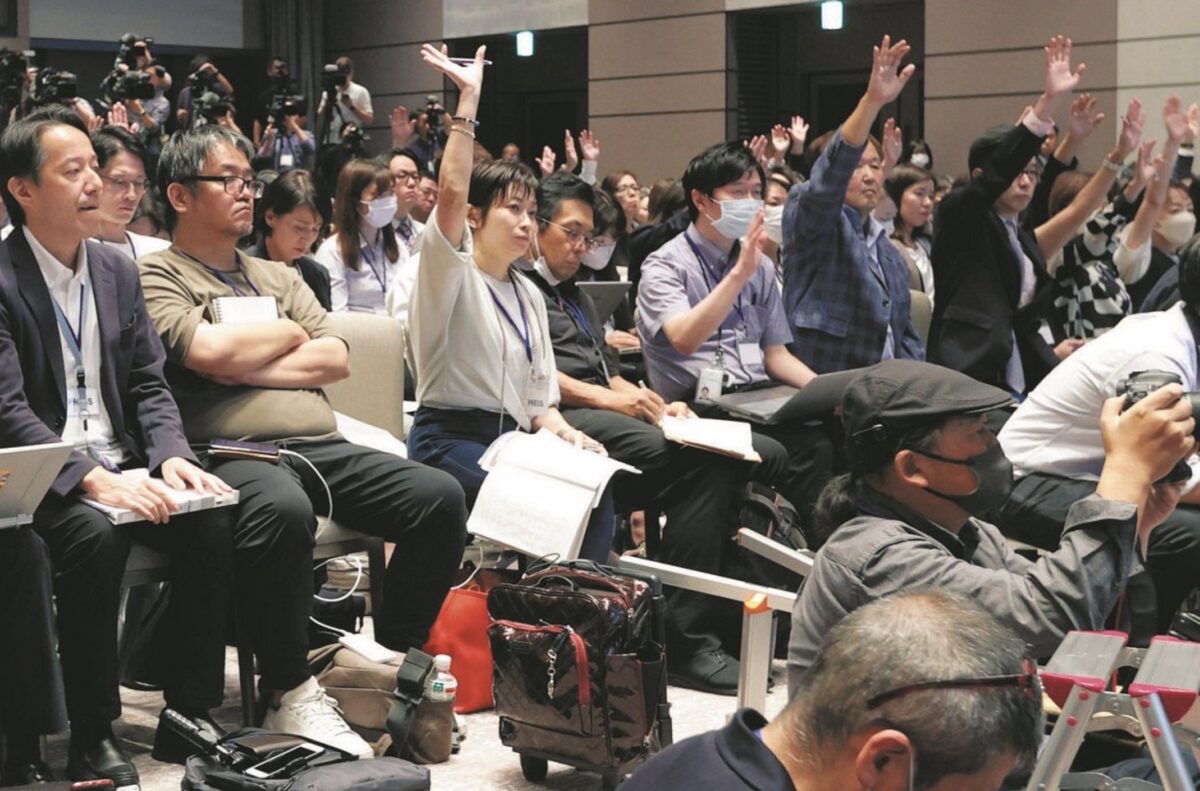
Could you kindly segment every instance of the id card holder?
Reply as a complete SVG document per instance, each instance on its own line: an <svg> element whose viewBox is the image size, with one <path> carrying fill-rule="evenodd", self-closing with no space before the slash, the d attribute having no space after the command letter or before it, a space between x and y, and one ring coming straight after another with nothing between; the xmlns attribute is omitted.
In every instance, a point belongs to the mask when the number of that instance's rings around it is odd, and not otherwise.
<svg viewBox="0 0 1200 791"><path fill-rule="evenodd" d="M696 391L694 400L699 403L708 403L712 399L721 395L725 378L725 371L722 367L710 366L703 369L700 373L697 383Z"/></svg>
<svg viewBox="0 0 1200 791"><path fill-rule="evenodd" d="M281 168L290 168L294 166L295 162L295 158L293 154L289 153L281 153L279 159L279 164Z"/></svg>
<svg viewBox="0 0 1200 791"><path fill-rule="evenodd" d="M545 374L531 370L530 376L526 381L524 397L524 402L527 415L531 418L544 416L549 410L549 379Z"/></svg>

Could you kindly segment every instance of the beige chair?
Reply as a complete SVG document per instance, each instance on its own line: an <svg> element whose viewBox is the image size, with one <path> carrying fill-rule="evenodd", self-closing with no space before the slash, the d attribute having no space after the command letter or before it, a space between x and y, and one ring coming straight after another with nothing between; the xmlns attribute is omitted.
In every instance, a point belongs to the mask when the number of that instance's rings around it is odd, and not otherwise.
<svg viewBox="0 0 1200 791"><path fill-rule="evenodd" d="M401 439L404 435L403 395L404 385L404 329L399 321L390 317L356 313L330 313L330 320L336 333L345 339L350 349L351 377L325 389L335 410L385 429ZM314 551L314 563L354 552L367 551L369 559L372 603L382 601L382 585L385 563L382 539L365 535L339 523L319 517L319 532ZM133 587L166 580L168 565L166 557L142 545L134 544L127 565L122 586ZM250 724L253 715L254 693L253 658L246 635L239 629L238 647L243 723Z"/></svg>
<svg viewBox="0 0 1200 791"><path fill-rule="evenodd" d="M910 314L914 327L924 342L928 342L932 313L932 305L928 296L922 291L910 289L911 310Z"/></svg>

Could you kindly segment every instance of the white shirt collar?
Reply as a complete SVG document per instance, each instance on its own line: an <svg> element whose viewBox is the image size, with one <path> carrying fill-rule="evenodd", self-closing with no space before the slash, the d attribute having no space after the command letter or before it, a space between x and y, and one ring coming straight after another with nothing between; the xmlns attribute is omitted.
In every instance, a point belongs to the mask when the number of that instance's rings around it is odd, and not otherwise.
<svg viewBox="0 0 1200 791"><path fill-rule="evenodd" d="M22 226L22 230L28 242L40 269L47 286L53 289L75 285L82 281L86 274L87 268L86 243L80 242L74 272L58 260L36 237L27 226Z"/></svg>

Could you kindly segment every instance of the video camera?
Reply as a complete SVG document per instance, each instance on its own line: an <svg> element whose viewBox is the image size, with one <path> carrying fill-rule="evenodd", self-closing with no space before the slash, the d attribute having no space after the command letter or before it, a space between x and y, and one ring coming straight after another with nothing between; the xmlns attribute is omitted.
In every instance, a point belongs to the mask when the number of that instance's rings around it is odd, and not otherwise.
<svg viewBox="0 0 1200 791"><path fill-rule="evenodd" d="M141 36L132 32L128 32L119 39L119 47L116 59L116 63L124 63L131 69L136 68L137 58L146 56L148 47L153 44L153 38L146 36Z"/></svg>
<svg viewBox="0 0 1200 791"><path fill-rule="evenodd" d="M124 70L118 68L109 73L101 84L101 94L106 103L110 105L132 99L141 100L147 100L153 98L155 94L155 88L151 82L150 75L142 71Z"/></svg>
<svg viewBox="0 0 1200 791"><path fill-rule="evenodd" d="M337 89L345 86L349 74L348 70L344 70L336 64L324 64L322 71L322 75L321 79L322 91L329 94L335 93Z"/></svg>
<svg viewBox="0 0 1200 791"><path fill-rule="evenodd" d="M216 75L213 71L204 69L203 64L199 69L188 75L187 80L188 84L192 91L193 97L198 96L206 92L214 92L218 83Z"/></svg>
<svg viewBox="0 0 1200 791"><path fill-rule="evenodd" d="M77 84L77 77L74 73L63 70L58 70L48 66L42 68L38 73L34 83L32 100L35 105L42 106L57 103L67 104L78 97Z"/></svg>
<svg viewBox="0 0 1200 791"><path fill-rule="evenodd" d="M1128 409L1158 389L1171 384L1182 384L1182 378L1175 373L1157 370L1133 371L1127 379L1118 380L1116 394L1125 398L1124 408ZM1200 391L1183 392L1182 398L1187 401L1191 409L1193 418L1198 422L1194 434L1200 439ZM1191 475L1191 469L1182 459L1161 482L1176 483L1188 480Z"/></svg>
<svg viewBox="0 0 1200 791"><path fill-rule="evenodd" d="M284 117L299 116L307 114L307 101L302 95L289 93L277 93L272 96L272 102L268 111L268 122L275 122Z"/></svg>
<svg viewBox="0 0 1200 791"><path fill-rule="evenodd" d="M371 138L357 123L351 122L344 125L342 129L341 144L344 147L356 152L356 156L365 156L365 149L363 145L365 141Z"/></svg>
<svg viewBox="0 0 1200 791"><path fill-rule="evenodd" d="M445 131L443 127L443 117L446 111L444 107L436 95L431 94L426 97L427 101L426 106L423 108L427 115L427 120L431 131L435 137L444 139L445 135Z"/></svg>
<svg viewBox="0 0 1200 791"><path fill-rule="evenodd" d="M19 102L25 85L26 73L35 55L33 50L15 52L3 47L0 51L0 104L9 108L16 106Z"/></svg>

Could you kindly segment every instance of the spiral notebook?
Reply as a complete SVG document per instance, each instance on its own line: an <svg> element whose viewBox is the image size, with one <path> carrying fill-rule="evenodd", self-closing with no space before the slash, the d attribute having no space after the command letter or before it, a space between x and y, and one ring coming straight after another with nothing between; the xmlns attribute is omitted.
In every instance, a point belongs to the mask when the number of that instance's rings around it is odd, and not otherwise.
<svg viewBox="0 0 1200 791"><path fill-rule="evenodd" d="M213 302L213 315L216 323L231 324L241 324L258 322L271 321L279 318L276 296L235 296L216 298Z"/></svg>

